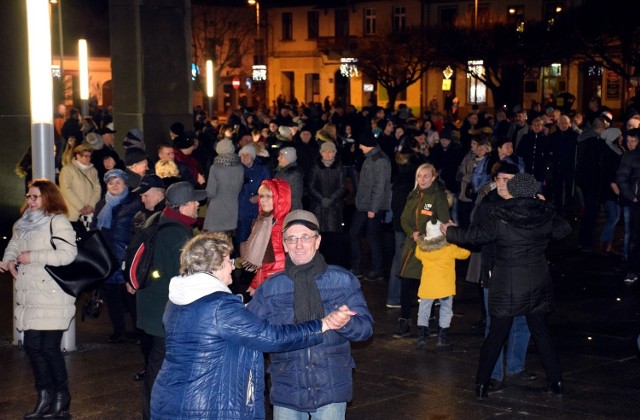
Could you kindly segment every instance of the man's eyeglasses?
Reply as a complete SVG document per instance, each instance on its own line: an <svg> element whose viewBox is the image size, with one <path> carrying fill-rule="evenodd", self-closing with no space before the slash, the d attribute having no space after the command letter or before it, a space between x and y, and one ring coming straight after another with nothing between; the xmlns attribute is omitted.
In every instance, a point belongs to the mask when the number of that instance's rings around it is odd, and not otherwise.
<svg viewBox="0 0 640 420"><path fill-rule="evenodd" d="M289 245L295 245L299 239L303 244L306 244L311 243L314 239L318 237L318 234L310 236L305 234L300 237L291 236L286 238L284 238L284 242Z"/></svg>
<svg viewBox="0 0 640 420"><path fill-rule="evenodd" d="M34 195L26 194L25 197L27 201L35 201L42 196L40 195Z"/></svg>

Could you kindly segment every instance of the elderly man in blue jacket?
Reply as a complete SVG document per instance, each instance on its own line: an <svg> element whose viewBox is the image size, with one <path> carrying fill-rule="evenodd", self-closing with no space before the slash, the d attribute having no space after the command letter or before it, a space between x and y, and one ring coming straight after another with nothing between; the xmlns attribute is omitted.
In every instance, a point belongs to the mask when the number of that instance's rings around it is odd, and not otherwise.
<svg viewBox="0 0 640 420"><path fill-rule="evenodd" d="M373 319L367 307L358 279L348 271L340 267L326 264L323 256L317 252L321 241L318 221L313 213L302 210L294 210L286 216L283 225L283 243L287 254L284 271L273 276L258 288L248 307L252 312L274 324L288 324L321 318L344 304L357 314L341 329L327 333L323 343L306 349L271 354L271 364L268 370L271 376L270 400L274 407L273 412L274 420L288 419L311 415L314 420L333 420L345 418L346 405L352 398L352 369L356 366L351 356L350 341L365 341L373 334Z"/></svg>

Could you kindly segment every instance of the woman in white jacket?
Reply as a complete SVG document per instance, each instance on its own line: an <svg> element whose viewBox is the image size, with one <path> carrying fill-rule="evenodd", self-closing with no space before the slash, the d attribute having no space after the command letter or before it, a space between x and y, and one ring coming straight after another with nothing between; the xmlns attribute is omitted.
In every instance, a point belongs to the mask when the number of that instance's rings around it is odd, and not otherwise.
<svg viewBox="0 0 640 420"><path fill-rule="evenodd" d="M91 162L91 158L93 149L88 144L83 144L75 146L73 150L74 158L71 162L63 167L60 173L59 183L61 192L69 211L69 219L77 232L84 232L91 223L95 206L101 197L101 186L98 177L97 170Z"/></svg>
<svg viewBox="0 0 640 420"><path fill-rule="evenodd" d="M75 298L65 293L45 270L45 265L58 266L69 265L74 259L78 250L73 245L76 235L67 217L67 208L59 189L53 182L45 179L36 179L31 182L26 196L27 207L21 218L14 224L12 237L0 263L0 272L10 271L16 280L16 292L15 325L17 329L24 332L24 348L31 362L38 394L38 401L33 412L26 414L24 418L55 418L66 417L70 402L66 365L60 348L63 332L68 328L75 313ZM56 241L55 251L50 243L51 236L61 237L64 241Z"/></svg>

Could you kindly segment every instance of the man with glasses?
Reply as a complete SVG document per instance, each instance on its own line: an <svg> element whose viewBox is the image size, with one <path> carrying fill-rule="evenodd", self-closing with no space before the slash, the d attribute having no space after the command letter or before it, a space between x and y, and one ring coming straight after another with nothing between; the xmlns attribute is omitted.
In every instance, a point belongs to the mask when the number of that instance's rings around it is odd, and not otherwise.
<svg viewBox="0 0 640 420"><path fill-rule="evenodd" d="M273 418L279 420L307 417L323 420L345 419L346 403L352 399L352 369L355 365L350 354L350 341L365 341L373 334L373 322L357 278L348 271L340 267L326 264L323 256L317 252L321 241L318 220L313 213L303 210L294 210L285 217L283 224L283 244L287 254L284 271L271 277L257 289L248 307L252 312L274 324L285 324L323 318L327 314L345 304L357 314L340 330L329 332L323 343L306 349L272 354L270 367L271 383L270 401L274 405ZM303 372L297 375L293 372Z"/></svg>

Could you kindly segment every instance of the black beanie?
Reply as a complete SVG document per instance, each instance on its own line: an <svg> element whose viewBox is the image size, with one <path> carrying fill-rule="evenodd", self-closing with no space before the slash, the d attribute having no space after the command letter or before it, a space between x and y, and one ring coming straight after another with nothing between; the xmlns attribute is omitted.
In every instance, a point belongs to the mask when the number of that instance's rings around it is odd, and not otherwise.
<svg viewBox="0 0 640 420"><path fill-rule="evenodd" d="M507 182L507 188L509 192L514 198L527 197L531 198L535 197L538 191L537 182L534 176L530 174L526 173L519 173Z"/></svg>

